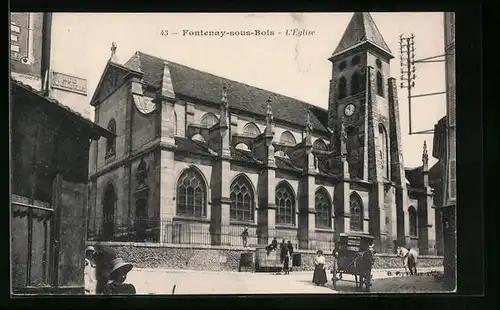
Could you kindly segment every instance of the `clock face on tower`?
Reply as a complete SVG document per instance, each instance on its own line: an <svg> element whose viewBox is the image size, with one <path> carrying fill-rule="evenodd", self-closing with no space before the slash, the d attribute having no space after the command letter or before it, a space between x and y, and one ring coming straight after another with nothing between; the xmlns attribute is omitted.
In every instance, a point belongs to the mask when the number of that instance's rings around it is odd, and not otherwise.
<svg viewBox="0 0 500 310"><path fill-rule="evenodd" d="M353 103L349 104L345 107L344 111L345 115L349 117L353 115L356 109L356 107Z"/></svg>

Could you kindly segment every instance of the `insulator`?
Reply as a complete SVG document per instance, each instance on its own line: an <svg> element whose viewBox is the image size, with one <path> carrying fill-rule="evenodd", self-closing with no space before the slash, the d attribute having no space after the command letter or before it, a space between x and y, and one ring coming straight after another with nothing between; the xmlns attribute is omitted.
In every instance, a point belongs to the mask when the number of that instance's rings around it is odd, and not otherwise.
<svg viewBox="0 0 500 310"><path fill-rule="evenodd" d="M404 80L404 76L402 74L400 78L402 80Z"/></svg>
<svg viewBox="0 0 500 310"><path fill-rule="evenodd" d="M414 87L415 87L415 83L416 82L412 81L411 86Z"/></svg>
<svg viewBox="0 0 500 310"><path fill-rule="evenodd" d="M415 58L415 54L413 53L411 53L411 58L414 59Z"/></svg>
<svg viewBox="0 0 500 310"><path fill-rule="evenodd" d="M416 69L416 68L414 65L412 68L412 72L415 73Z"/></svg>
<svg viewBox="0 0 500 310"><path fill-rule="evenodd" d="M404 86L402 82L400 85L400 88L404 88Z"/></svg>
<svg viewBox="0 0 500 310"><path fill-rule="evenodd" d="M412 79L416 79L416 75L414 74L413 73Z"/></svg>

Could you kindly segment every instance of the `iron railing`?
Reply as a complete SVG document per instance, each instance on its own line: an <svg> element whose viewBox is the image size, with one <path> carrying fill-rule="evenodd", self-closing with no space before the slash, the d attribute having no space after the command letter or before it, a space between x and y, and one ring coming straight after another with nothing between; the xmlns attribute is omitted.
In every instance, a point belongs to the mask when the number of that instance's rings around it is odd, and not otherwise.
<svg viewBox="0 0 500 310"><path fill-rule="evenodd" d="M92 241L140 242L171 244L211 245L244 246L252 247L257 246L265 246L271 243L274 237L279 244L284 240L291 241L295 249L332 251L334 247L334 238L333 231L317 232L307 238L302 238L298 233L298 229L280 228L265 231L261 231L257 225L248 224L248 235L245 240L242 235L245 225L244 223L231 224L213 228L209 222L192 221L165 219L123 218L109 217L89 218L87 240Z"/></svg>

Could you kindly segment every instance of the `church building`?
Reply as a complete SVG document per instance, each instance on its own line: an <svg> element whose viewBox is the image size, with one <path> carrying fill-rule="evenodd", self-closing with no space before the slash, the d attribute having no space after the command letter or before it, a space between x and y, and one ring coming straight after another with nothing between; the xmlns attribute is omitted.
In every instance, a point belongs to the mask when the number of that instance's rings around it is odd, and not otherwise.
<svg viewBox="0 0 500 310"><path fill-rule="evenodd" d="M89 232L98 232L101 239L116 240L117 236L139 230L152 230L158 243L205 243L201 238L208 235L208 244L241 246L241 231L248 227L249 244L268 244L273 237L290 240L299 249L329 249L342 233L372 235L378 252L393 253L395 243L417 247L421 253L433 255L435 246L434 212L428 178L427 153L424 149L422 169L414 175L419 188L413 188L406 176L402 153L396 79L390 76L390 62L394 57L369 13L356 12L353 16L338 46L330 57L332 72L327 110L298 100L201 71L138 51L123 65L116 62L116 44L90 103L95 109L95 122L116 134L116 138L102 139L93 143L90 153Z"/></svg>

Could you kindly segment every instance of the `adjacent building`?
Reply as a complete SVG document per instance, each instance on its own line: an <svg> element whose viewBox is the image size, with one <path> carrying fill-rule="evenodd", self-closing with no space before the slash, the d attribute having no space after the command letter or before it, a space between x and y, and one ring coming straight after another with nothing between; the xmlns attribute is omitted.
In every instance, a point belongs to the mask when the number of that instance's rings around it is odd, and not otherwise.
<svg viewBox="0 0 500 310"><path fill-rule="evenodd" d="M168 243L200 243L218 245L241 245L240 234L246 226L250 235L249 244L267 244L273 237L289 239L301 249L330 249L341 234L372 235L378 252L393 253L395 243L416 247L424 254L435 254L436 230L432 194L428 179L428 155L424 146L422 170L409 183L405 172L400 131L399 110L396 81L390 74L392 54L369 13L356 12L353 16L338 46L329 58L332 68L327 110L295 99L198 70L138 51L124 64L118 63L115 44L90 104L95 107L95 122L115 133L116 137L92 142L90 157L89 237L104 240L121 240L146 233L156 241Z"/></svg>
<svg viewBox="0 0 500 310"><path fill-rule="evenodd" d="M50 70L50 13L11 13L10 104L10 133L11 219L10 226L11 244L10 248L12 292L16 294L84 294L84 279L83 279L87 208L88 159L90 140L98 140L101 136L112 138L113 134L77 113L50 96L47 77Z"/></svg>
<svg viewBox="0 0 500 310"><path fill-rule="evenodd" d="M455 289L456 285L456 193L456 113L455 90L456 83L455 62L455 12L444 12L445 61L446 97L447 106L446 115L435 125L434 146L434 152L433 156L438 159L442 170L442 185L439 189L441 190L439 194L440 200L437 205L441 212L443 229L444 261L445 278L446 286L450 289Z"/></svg>

